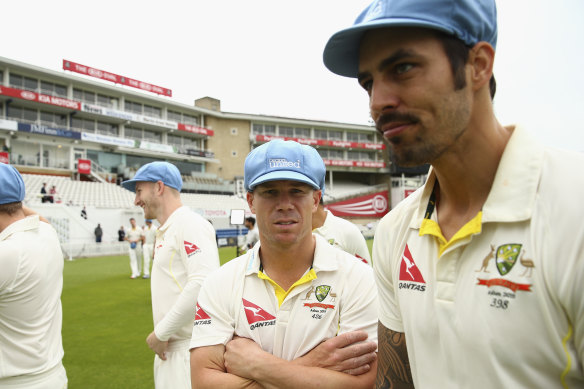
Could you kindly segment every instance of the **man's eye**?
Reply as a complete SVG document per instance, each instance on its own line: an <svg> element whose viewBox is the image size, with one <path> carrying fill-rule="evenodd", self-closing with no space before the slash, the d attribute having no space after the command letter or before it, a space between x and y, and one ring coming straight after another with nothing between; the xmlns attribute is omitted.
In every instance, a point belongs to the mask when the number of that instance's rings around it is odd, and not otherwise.
<svg viewBox="0 0 584 389"><path fill-rule="evenodd" d="M396 65L395 70L396 73L398 74L402 74L407 72L413 68L413 64L409 63L404 63Z"/></svg>
<svg viewBox="0 0 584 389"><path fill-rule="evenodd" d="M368 80L361 82L361 87L366 91L369 93L370 93L372 87L372 83L373 84L371 80Z"/></svg>

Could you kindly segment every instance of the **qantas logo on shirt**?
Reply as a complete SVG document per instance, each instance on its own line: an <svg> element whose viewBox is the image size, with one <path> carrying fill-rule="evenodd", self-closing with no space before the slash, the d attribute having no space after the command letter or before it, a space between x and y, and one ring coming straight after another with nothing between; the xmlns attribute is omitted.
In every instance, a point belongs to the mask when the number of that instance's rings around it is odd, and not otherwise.
<svg viewBox="0 0 584 389"><path fill-rule="evenodd" d="M197 303L195 308L196 312L194 325L211 324L211 319L209 315L202 309L198 303Z"/></svg>
<svg viewBox="0 0 584 389"><path fill-rule="evenodd" d="M254 304L247 300L242 298L242 301L248 323L250 324L250 330L254 330L254 329L259 327L275 325L276 318L262 308Z"/></svg>
<svg viewBox="0 0 584 389"><path fill-rule="evenodd" d="M407 289L414 290L425 291L426 286L425 285L426 283L420 271L415 263L407 245L407 243L402 256L400 267L399 281L399 289Z"/></svg>
<svg viewBox="0 0 584 389"><path fill-rule="evenodd" d="M192 243L185 241L184 242L184 246L187 256L191 257L190 256L195 254L201 252L201 250L199 247Z"/></svg>
<svg viewBox="0 0 584 389"><path fill-rule="evenodd" d="M368 264L368 261L364 258L358 255L359 254L354 254L356 258L357 258L366 264Z"/></svg>

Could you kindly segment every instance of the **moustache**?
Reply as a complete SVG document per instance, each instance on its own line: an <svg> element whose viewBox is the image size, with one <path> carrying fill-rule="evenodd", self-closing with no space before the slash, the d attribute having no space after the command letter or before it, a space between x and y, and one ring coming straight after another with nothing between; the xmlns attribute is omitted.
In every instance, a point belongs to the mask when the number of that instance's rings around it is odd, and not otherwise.
<svg viewBox="0 0 584 389"><path fill-rule="evenodd" d="M414 124L419 122L421 120L416 116L411 114L394 112L382 114L376 119L375 126L378 132L382 133L382 127L388 123L394 122L407 123L412 123Z"/></svg>

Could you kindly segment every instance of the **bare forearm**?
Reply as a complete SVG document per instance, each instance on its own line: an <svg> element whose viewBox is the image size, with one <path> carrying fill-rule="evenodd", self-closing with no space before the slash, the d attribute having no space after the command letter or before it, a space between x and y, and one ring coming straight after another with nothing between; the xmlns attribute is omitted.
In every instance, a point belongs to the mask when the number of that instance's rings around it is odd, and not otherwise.
<svg viewBox="0 0 584 389"><path fill-rule="evenodd" d="M379 350L377 376L375 385L376 389L405 389L414 388L407 351L405 337L404 333L395 332L388 329L380 323L378 325L378 340Z"/></svg>
<svg viewBox="0 0 584 389"><path fill-rule="evenodd" d="M368 373L356 376L345 373L318 367L309 367L300 365L271 356L271 358L266 358L252 370L252 378L267 389L286 389L311 388L329 388L333 389L344 388L373 388L376 370L376 362L372 362L372 368Z"/></svg>
<svg viewBox="0 0 584 389"><path fill-rule="evenodd" d="M225 389L262 389L263 387L255 381L247 379L228 373L212 369L196 369L198 370L192 371L191 378L192 389L214 389L218 388Z"/></svg>
<svg viewBox="0 0 584 389"><path fill-rule="evenodd" d="M237 376L226 372L223 356L225 347L222 344L192 349L190 353L191 377L191 385L193 389L203 389L207 388L212 389L218 388L233 389L238 389L242 388L251 389L260 389L263 387L252 380Z"/></svg>

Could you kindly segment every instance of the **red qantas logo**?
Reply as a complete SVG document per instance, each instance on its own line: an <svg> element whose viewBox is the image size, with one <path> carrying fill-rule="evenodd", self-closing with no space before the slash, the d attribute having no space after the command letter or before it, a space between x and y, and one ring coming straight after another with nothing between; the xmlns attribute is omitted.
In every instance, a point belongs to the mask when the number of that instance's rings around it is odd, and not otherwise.
<svg viewBox="0 0 584 389"><path fill-rule="evenodd" d="M245 299L242 299L243 305L247 319L247 320L250 325L257 322L261 322L266 321L275 320L276 318L262 308L250 302Z"/></svg>
<svg viewBox="0 0 584 389"><path fill-rule="evenodd" d="M197 253L201 251L201 250L199 247L192 243L185 241L184 242L184 246L187 256L190 256Z"/></svg>
<svg viewBox="0 0 584 389"><path fill-rule="evenodd" d="M364 258L360 256L357 254L355 254L355 258L356 257L363 262L367 264L368 264L368 261Z"/></svg>
<svg viewBox="0 0 584 389"><path fill-rule="evenodd" d="M399 281L411 281L425 284L425 281L420 271L415 263L406 243L400 267Z"/></svg>
<svg viewBox="0 0 584 389"><path fill-rule="evenodd" d="M200 320L210 319L210 316L202 309L198 303L196 305L196 312L195 321Z"/></svg>

